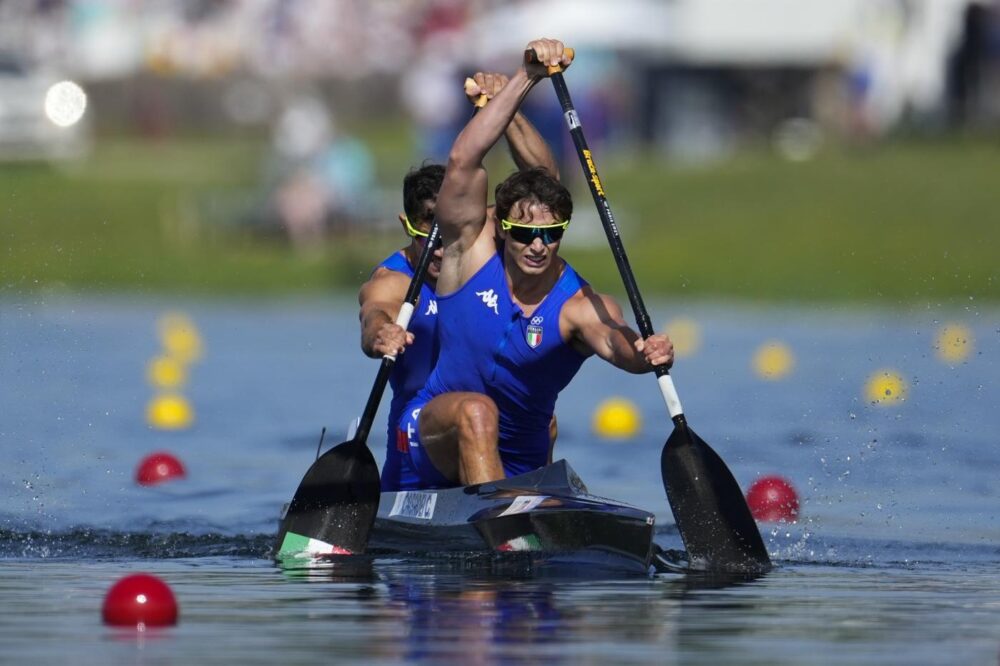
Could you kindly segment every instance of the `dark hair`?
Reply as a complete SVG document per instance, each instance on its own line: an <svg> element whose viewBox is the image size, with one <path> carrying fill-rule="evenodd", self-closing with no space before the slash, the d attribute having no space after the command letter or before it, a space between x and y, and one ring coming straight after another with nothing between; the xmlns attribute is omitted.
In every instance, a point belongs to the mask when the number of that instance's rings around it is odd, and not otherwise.
<svg viewBox="0 0 1000 666"><path fill-rule="evenodd" d="M495 188L495 213L498 220L508 219L512 207L519 201L541 204L549 208L555 218L561 221L568 221L572 215L573 205L569 191L545 168L539 167L533 169L515 172Z"/></svg>
<svg viewBox="0 0 1000 666"><path fill-rule="evenodd" d="M417 224L421 222L431 222L433 217L431 206L436 202L437 196L443 181L445 167L441 165L424 163L421 167L410 170L404 178L403 185L403 200L404 212L412 224Z"/></svg>

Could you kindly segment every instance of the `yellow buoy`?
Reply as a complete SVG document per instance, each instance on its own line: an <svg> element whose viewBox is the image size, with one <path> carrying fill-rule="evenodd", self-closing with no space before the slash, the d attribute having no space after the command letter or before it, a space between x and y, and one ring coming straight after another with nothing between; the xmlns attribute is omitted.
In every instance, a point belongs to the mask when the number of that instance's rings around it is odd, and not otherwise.
<svg viewBox="0 0 1000 666"><path fill-rule="evenodd" d="M151 360L147 368L147 379L153 387L164 389L173 389L182 386L187 380L187 369L185 365L173 356L162 355Z"/></svg>
<svg viewBox="0 0 1000 666"><path fill-rule="evenodd" d="M193 411L187 400L182 395L171 393L156 395L148 404L146 414L149 425L156 428L166 430L178 430L187 428L193 423L194 417Z"/></svg>
<svg viewBox="0 0 1000 666"><path fill-rule="evenodd" d="M167 353L184 363L191 363L200 359L203 352L203 344L199 333L192 320L185 315L178 313L170 313L160 318L158 325L161 341Z"/></svg>
<svg viewBox="0 0 1000 666"><path fill-rule="evenodd" d="M625 439L633 437L637 434L641 426L641 419L637 407L627 399L619 397L613 397L607 399L598 405L593 417L593 430L598 436L610 439Z"/></svg>
<svg viewBox="0 0 1000 666"><path fill-rule="evenodd" d="M794 355L788 346L778 341L771 341L765 343L758 348L753 358L753 368L758 377L768 380L778 380L787 376L793 369L795 362Z"/></svg>
<svg viewBox="0 0 1000 666"><path fill-rule="evenodd" d="M868 400L874 403L882 405L890 405L906 400L908 389L907 383L899 373L891 369L882 369L877 371L870 376L866 385L865 393Z"/></svg>
<svg viewBox="0 0 1000 666"><path fill-rule="evenodd" d="M699 325L694 320L687 318L678 318L666 323L665 332L672 341L676 358L692 357L701 347L701 334Z"/></svg>
<svg viewBox="0 0 1000 666"><path fill-rule="evenodd" d="M937 335L935 346L938 358L942 361L948 363L958 363L967 359L974 349L974 341L972 332L968 327L958 323L950 323L941 327Z"/></svg>

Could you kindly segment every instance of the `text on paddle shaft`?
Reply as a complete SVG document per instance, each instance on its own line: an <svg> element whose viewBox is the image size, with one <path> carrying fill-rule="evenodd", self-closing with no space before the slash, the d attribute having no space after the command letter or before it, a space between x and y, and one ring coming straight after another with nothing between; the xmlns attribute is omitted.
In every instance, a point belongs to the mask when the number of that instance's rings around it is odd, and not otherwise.
<svg viewBox="0 0 1000 666"><path fill-rule="evenodd" d="M590 150L586 149L583 152L587 165L588 170L590 175L590 179L594 186L596 192L601 196L605 196L605 194L600 180L596 170L596 167L592 159Z"/></svg>

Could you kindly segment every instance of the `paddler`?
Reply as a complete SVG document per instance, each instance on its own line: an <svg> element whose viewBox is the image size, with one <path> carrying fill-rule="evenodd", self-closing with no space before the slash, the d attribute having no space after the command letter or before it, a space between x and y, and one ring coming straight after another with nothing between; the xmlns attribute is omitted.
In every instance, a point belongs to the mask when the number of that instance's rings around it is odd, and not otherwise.
<svg viewBox="0 0 1000 666"><path fill-rule="evenodd" d="M389 412L387 452L382 471L382 490L389 490L420 485L420 478L406 453L407 443L395 436L402 409L424 385L438 357L437 326L437 305L434 290L441 263L441 249L437 250L429 267L418 305L406 330L394 324L433 222L438 193L446 169L443 165L426 163L406 174L403 183L403 212L399 216L399 222L410 240L409 244L388 257L378 265L359 292L362 351L371 358L380 358L386 354L398 354L390 379L393 396ZM519 169L541 168L558 178L558 168L549 146L529 121L520 113L515 113L504 131L512 158ZM506 85L507 75L479 72L465 82L464 92L473 104L485 94L487 103ZM557 434L554 417L550 423L549 441L550 451Z"/></svg>
<svg viewBox="0 0 1000 666"><path fill-rule="evenodd" d="M509 126L531 88L548 76L547 65L566 67L572 61L559 40L538 39L526 46L537 55L537 62L525 62L484 109L471 118L452 146L435 208L443 242L439 269L435 270L440 354L424 388L402 410L398 434L399 457L411 472L396 488L434 488L487 482L538 468L549 462L549 428L558 395L588 357L595 354L629 373L644 373L673 362L673 345L665 335L654 335L644 340L624 322L621 306L611 297L595 292L559 255L560 240L570 224L573 205L569 191L546 169L519 170L496 187L493 212L487 205L488 181L483 159Z"/></svg>

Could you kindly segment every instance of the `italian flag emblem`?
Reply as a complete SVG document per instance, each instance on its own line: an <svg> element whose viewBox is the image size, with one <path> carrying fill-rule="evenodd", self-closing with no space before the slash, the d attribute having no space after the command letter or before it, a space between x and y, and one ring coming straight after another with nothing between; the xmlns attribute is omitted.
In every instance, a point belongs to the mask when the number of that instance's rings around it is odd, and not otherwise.
<svg viewBox="0 0 1000 666"><path fill-rule="evenodd" d="M525 338L528 345L532 348L537 348L542 342L542 326L529 325L526 330Z"/></svg>

